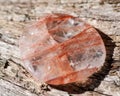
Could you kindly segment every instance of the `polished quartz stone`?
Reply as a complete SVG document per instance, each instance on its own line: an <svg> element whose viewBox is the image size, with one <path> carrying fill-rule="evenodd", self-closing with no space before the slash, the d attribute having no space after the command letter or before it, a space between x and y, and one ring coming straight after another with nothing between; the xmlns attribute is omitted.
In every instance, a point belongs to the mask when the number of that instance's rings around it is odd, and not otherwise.
<svg viewBox="0 0 120 96"><path fill-rule="evenodd" d="M52 85L58 85L71 83L80 81L78 82L84 83L91 75L99 70L103 65L105 61L106 53L104 44L102 39L98 32L90 25L78 18L70 15L62 14L48 14L47 16L41 17L39 21L32 25L28 27L26 31L24 33L22 37L21 35L20 41L21 57L23 62L23 66L31 73L33 77L41 82L45 82Z"/></svg>

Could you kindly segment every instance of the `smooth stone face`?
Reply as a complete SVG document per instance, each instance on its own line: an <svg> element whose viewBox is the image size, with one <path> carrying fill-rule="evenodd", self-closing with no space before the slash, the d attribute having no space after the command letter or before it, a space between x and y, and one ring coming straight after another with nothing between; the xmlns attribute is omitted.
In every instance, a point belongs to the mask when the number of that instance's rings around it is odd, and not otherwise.
<svg viewBox="0 0 120 96"><path fill-rule="evenodd" d="M23 65L33 76L35 78L41 82L45 82L49 84L56 85L65 84L74 82L78 82L78 81L82 83L86 81L90 75L91 76L94 73L98 71L104 63L106 55L105 47L102 39L97 31L91 26L78 18L69 15L61 14L50 14L46 16L41 18L38 22L30 26L20 39L20 41L21 57L23 61Z"/></svg>

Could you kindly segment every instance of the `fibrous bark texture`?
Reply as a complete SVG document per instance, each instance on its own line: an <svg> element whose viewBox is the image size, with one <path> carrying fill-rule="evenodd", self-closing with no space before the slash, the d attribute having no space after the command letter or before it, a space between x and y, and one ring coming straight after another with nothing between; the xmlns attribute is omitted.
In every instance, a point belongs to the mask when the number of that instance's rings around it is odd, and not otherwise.
<svg viewBox="0 0 120 96"><path fill-rule="evenodd" d="M120 0L0 0L0 96L120 96L120 25ZM104 42L106 46L107 55L105 67L103 67L103 71L98 75L95 75L98 77L95 77L94 81L98 80L99 84L95 82L93 82L88 91L80 92L78 93L80 94L74 94L66 91L64 92L49 86L43 83L37 82L33 79L29 73L24 69L21 63L20 56L20 51L18 46L19 42L19 39L21 35L25 30L25 26L31 22L37 21L44 13L65 13L76 16L80 17L83 20L94 26L99 32L102 37ZM72 86L75 92L76 91L83 89L83 87L79 88L78 86ZM65 86L61 86L60 89L65 88ZM71 88L71 85L68 85L69 89Z"/></svg>

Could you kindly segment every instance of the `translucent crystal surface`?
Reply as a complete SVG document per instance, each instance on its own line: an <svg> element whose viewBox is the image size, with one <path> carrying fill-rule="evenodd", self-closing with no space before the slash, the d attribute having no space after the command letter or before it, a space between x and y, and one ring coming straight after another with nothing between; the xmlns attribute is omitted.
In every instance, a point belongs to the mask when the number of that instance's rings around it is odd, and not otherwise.
<svg viewBox="0 0 120 96"><path fill-rule="evenodd" d="M46 16L41 18L38 22L30 26L20 39L20 43L21 55L23 62L24 66L33 76L33 77L42 82L46 82L49 84L57 85L70 83L78 81L83 82L85 82L88 78L90 76L95 72L99 70L102 65L104 64L106 53L103 41L98 32L91 26L78 18L69 15L61 14L50 14Z"/></svg>

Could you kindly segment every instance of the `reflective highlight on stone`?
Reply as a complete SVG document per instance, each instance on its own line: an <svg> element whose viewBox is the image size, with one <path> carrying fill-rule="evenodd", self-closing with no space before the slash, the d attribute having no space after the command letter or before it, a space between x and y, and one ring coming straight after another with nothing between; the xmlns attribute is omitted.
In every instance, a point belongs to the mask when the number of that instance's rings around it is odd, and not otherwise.
<svg viewBox="0 0 120 96"><path fill-rule="evenodd" d="M46 16L41 18L38 22L30 26L20 39L20 43L21 55L24 65L24 66L33 76L33 77L42 82L46 82L46 83L54 85L58 85L76 82L82 82L80 83L86 82L89 76L98 71L104 63L106 55L105 47L102 39L97 31L90 25L84 22L80 19L72 16L71 15L61 14L50 14Z"/></svg>

